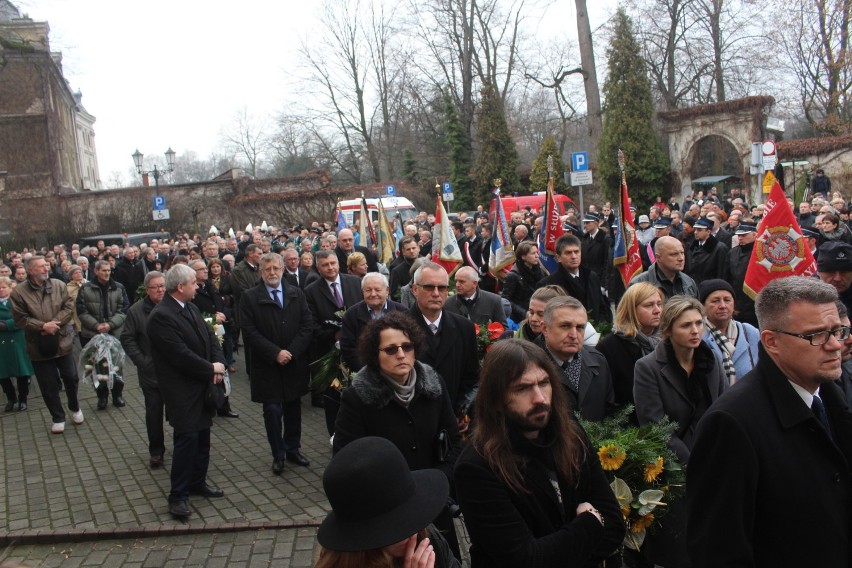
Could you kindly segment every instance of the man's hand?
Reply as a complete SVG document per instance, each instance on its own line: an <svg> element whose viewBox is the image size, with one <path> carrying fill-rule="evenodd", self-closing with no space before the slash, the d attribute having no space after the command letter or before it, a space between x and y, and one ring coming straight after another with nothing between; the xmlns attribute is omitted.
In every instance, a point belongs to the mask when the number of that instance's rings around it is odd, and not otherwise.
<svg viewBox="0 0 852 568"><path fill-rule="evenodd" d="M107 323L101 323L96 326L96 331L99 333L107 333L109 332L111 328L109 324Z"/></svg>
<svg viewBox="0 0 852 568"><path fill-rule="evenodd" d="M55 320L43 323L42 330L46 335L53 335L57 333L60 329L59 322Z"/></svg>
<svg viewBox="0 0 852 568"><path fill-rule="evenodd" d="M280 365L285 365L289 363L292 359L292 354L287 350L281 350L276 358L276 362Z"/></svg>
<svg viewBox="0 0 852 568"><path fill-rule="evenodd" d="M217 384L223 381L226 370L224 364L217 362L213 363L213 383Z"/></svg>
<svg viewBox="0 0 852 568"><path fill-rule="evenodd" d="M221 324L227 321L225 314L220 312L216 312L215 316L216 318L216 322L217 324Z"/></svg>

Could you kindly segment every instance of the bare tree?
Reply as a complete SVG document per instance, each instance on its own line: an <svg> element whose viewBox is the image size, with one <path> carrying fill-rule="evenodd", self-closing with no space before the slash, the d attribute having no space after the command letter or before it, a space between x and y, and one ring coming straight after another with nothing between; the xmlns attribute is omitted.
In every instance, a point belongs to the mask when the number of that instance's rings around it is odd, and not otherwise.
<svg viewBox="0 0 852 568"><path fill-rule="evenodd" d="M852 0L793 0L784 2L784 9L788 16L789 27L774 34L792 63L792 69L798 83L801 107L809 124L822 134L833 135L849 132L852 124L852 105L848 94L852 88L852 58L849 53L850 20L852 16Z"/></svg>
<svg viewBox="0 0 852 568"><path fill-rule="evenodd" d="M581 64L583 70L584 84L586 99L586 119L589 141L589 153L592 162L596 161L597 151L602 132L602 120L600 90L597 77L591 30L586 4L586 0L575 0Z"/></svg>
<svg viewBox="0 0 852 568"><path fill-rule="evenodd" d="M222 140L227 149L240 159L245 161L247 172L253 177L257 177L263 163L267 158L271 147L267 131L266 120L250 115L247 108L243 107L235 116L232 124L221 133Z"/></svg>

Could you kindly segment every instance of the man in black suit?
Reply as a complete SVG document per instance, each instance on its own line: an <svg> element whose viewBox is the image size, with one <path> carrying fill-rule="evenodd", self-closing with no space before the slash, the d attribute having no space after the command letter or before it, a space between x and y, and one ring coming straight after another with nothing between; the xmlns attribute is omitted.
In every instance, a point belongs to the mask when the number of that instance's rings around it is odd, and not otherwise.
<svg viewBox="0 0 852 568"><path fill-rule="evenodd" d="M284 251L282 254L285 266L284 277L287 283L304 290L307 285L308 272L301 267L299 254L296 250L291 248Z"/></svg>
<svg viewBox="0 0 852 568"><path fill-rule="evenodd" d="M401 255L398 264L390 271L390 298L398 297L399 288L408 284L411 280L410 268L419 255L420 248L413 237L404 237L400 243L400 247Z"/></svg>
<svg viewBox="0 0 852 568"><path fill-rule="evenodd" d="M462 238L459 242L463 260L465 265L474 268L479 275L482 270L482 239L476 235L476 226L472 219L468 219L469 222L465 222L463 229L464 233Z"/></svg>
<svg viewBox="0 0 852 568"><path fill-rule="evenodd" d="M171 490L168 498L170 514L179 518L188 518L191 513L187 501L190 493L210 498L223 496L224 492L206 481L210 452L210 430L215 409L205 404L209 385L222 383L225 373L224 356L216 336L204 322L198 309L192 302L196 292L196 272L186 265L175 265L166 275L166 296L151 312L147 332L152 351L157 354L154 361L160 388L167 411L168 419L174 430L174 446L171 476Z"/></svg>
<svg viewBox="0 0 852 568"><path fill-rule="evenodd" d="M445 382L454 410L458 413L465 412L472 402L479 379L480 368L474 327L473 323L459 315L443 310L448 297L448 274L441 265L428 261L415 271L412 287L416 302L409 312L427 333L427 347L421 358L421 362L428 364L438 372Z"/></svg>
<svg viewBox="0 0 852 568"><path fill-rule="evenodd" d="M364 254L368 264L368 272L378 272L377 260L374 254L367 247L354 245L354 233L349 229L342 229L339 233L337 239L337 245L334 250L338 259L338 266L346 268L348 256L354 252L360 252Z"/></svg>
<svg viewBox="0 0 852 568"><path fill-rule="evenodd" d="M334 348L334 344L339 338L342 325L342 313L362 300L360 288L361 283L358 277L340 273L337 254L331 250L321 250L316 253L316 267L320 278L306 287L305 292L315 325L314 332L314 339L310 353L310 362L315 362ZM324 402L327 428L330 436L333 432L338 407L339 391L330 388L323 393L314 394L325 394Z"/></svg>
<svg viewBox="0 0 852 568"><path fill-rule="evenodd" d="M241 316L244 340L252 349L251 400L262 404L264 423L273 456L272 471L276 476L284 472L284 459L301 466L309 466L309 461L301 452L301 396L308 392L309 380L308 352L313 332L312 318L305 296L299 288L283 282L284 262L277 253L267 253L260 259L262 283L246 291L241 304Z"/></svg>
<svg viewBox="0 0 852 568"><path fill-rule="evenodd" d="M344 362L353 373L359 370L363 367L359 357L357 345L359 337L368 323L383 316L390 311L408 311L405 306L389 299L389 285L386 277L380 273L368 273L361 279L361 289L364 300L349 308L343 318L340 340L341 355ZM409 242L416 247L413 240Z"/></svg>
<svg viewBox="0 0 852 568"><path fill-rule="evenodd" d="M585 307L578 299L568 296L559 296L548 301L541 326L542 334L536 341L548 354L562 373L560 380L565 388L572 411L579 411L582 418L591 421L602 421L616 410L613 384L607 361L601 353L590 347L584 347L584 335L588 318Z"/></svg>
<svg viewBox="0 0 852 568"><path fill-rule="evenodd" d="M612 322L612 312L610 308L608 298L601 290L601 281L597 275L582 265L581 241L576 236L568 234L559 238L556 243L557 259L560 265L556 272L542 279L539 283L539 287L553 284L561 286L569 295L579 300L585 307L588 312L589 319L596 323L607 322Z"/></svg>
<svg viewBox="0 0 852 568"><path fill-rule="evenodd" d="M448 298L444 310L460 315L477 324L496 322L506 325L506 316L504 311L501 297L496 294L478 289L479 277L477 270L468 266L459 269L454 275L456 288L456 294Z"/></svg>
<svg viewBox="0 0 852 568"><path fill-rule="evenodd" d="M834 383L841 376L842 344L850 329L843 327L836 307L837 293L832 286L812 278L794 276L775 279L765 286L755 301L761 339L756 367L711 405L698 424L687 472L688 545L692 563L696 568L727 566L849 566L852 558L852 520L848 512L852 509L852 416L842 390Z"/></svg>

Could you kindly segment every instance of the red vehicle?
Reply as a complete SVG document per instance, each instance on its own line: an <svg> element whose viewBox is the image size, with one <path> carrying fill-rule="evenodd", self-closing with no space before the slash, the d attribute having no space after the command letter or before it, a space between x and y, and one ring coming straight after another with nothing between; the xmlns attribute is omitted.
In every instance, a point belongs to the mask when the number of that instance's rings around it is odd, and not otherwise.
<svg viewBox="0 0 852 568"><path fill-rule="evenodd" d="M537 192L529 196L507 197L501 196L503 207L508 219L512 212L524 209L528 206L542 214L545 206L546 198L546 192ZM560 215L564 215L571 208L577 210L577 207L571 199L565 195L559 194L555 194L554 199ZM496 209L496 199L492 199L489 214L489 218L493 218L495 207Z"/></svg>

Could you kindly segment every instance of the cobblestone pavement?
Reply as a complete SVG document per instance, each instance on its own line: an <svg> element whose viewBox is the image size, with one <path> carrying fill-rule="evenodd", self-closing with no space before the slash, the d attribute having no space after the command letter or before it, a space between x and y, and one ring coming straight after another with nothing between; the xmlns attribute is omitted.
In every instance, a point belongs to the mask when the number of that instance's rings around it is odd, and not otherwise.
<svg viewBox="0 0 852 568"><path fill-rule="evenodd" d="M271 474L271 459L259 404L250 403L248 384L242 361L237 361L238 372L232 378L231 406L241 416L237 419L216 418L213 424L209 481L225 491L223 499L190 498L191 517L188 522L175 521L167 512L172 432L166 425L167 448L165 467L149 469L142 394L132 364L128 364L124 409L110 406L107 411L96 411L97 399L91 385L80 385L80 400L86 423L76 427L68 421L64 435L49 434L50 420L34 378L27 412L0 413L0 460L3 470L0 486L0 560L43 566L219 566L224 565L301 567L313 565L316 527L329 509L322 490L321 475L332 454L321 409L312 408L307 397L303 399L302 452L312 461L308 468L288 464L282 477Z"/></svg>

